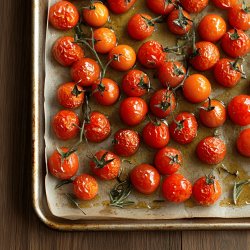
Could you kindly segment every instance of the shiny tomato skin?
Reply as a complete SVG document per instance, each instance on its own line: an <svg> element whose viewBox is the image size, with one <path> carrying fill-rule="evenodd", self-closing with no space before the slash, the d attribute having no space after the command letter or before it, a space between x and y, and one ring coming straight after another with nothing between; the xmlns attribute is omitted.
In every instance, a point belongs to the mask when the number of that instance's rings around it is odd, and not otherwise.
<svg viewBox="0 0 250 250"><path fill-rule="evenodd" d="M230 9L230 8L238 3L238 0L212 0L212 1L216 7L220 8L221 9Z"/></svg>
<svg viewBox="0 0 250 250"><path fill-rule="evenodd" d="M179 203L183 202L189 199L192 193L192 185L190 181L180 174L179 174L176 173L169 176L163 181L162 188L163 197L170 202Z"/></svg>
<svg viewBox="0 0 250 250"><path fill-rule="evenodd" d="M74 179L73 184L73 192L75 196L79 199L84 200L91 200L96 197L96 196L98 192L98 184L95 178L87 174L81 174Z"/></svg>
<svg viewBox="0 0 250 250"><path fill-rule="evenodd" d="M138 165L131 170L130 175L130 179L133 186L138 192L149 195L150 194L154 193L159 186L160 182L160 176L157 170L152 166L148 164L142 164Z"/></svg>
<svg viewBox="0 0 250 250"><path fill-rule="evenodd" d="M207 7L208 3L208 0L180 0L180 3L185 10L190 13L198 13L200 12Z"/></svg>
<svg viewBox="0 0 250 250"><path fill-rule="evenodd" d="M74 27L77 23L79 19L79 14L77 8L71 3L67 1L59 1L50 7L49 12L49 21L52 26L57 29L62 30L68 30Z"/></svg>
<svg viewBox="0 0 250 250"><path fill-rule="evenodd" d="M109 121L106 117L106 116L99 112L93 111L90 115L90 119L89 123L85 123L85 135L88 141L92 142L96 142L96 143L100 142L104 140L110 135L111 131L111 127Z"/></svg>
<svg viewBox="0 0 250 250"><path fill-rule="evenodd" d="M59 139L64 140L68 140L76 137L79 131L79 129L80 128L76 127L80 125L80 121L77 114L72 111L66 110L61 110L55 115L54 116L52 120L52 127L55 134Z"/></svg>
<svg viewBox="0 0 250 250"><path fill-rule="evenodd" d="M139 135L136 131L128 129L121 129L117 131L114 136L113 146L114 150L119 156L123 156L127 157L131 156L135 154L139 148L140 143L140 139Z"/></svg>
<svg viewBox="0 0 250 250"><path fill-rule="evenodd" d="M181 112L183 113L179 113L175 118L175 121L172 122L169 127L169 131L172 139L173 138L177 143L183 144L187 144L190 143L194 140L197 135L197 131L198 127L197 121L195 117L192 113L185 112ZM175 123L178 122L178 125Z"/></svg>
<svg viewBox="0 0 250 250"><path fill-rule="evenodd" d="M154 164L159 173L163 175L169 175L173 174L178 171L183 162L182 155L180 151L174 148L170 147L164 147L157 152L154 159Z"/></svg>
<svg viewBox="0 0 250 250"><path fill-rule="evenodd" d="M247 129L242 130L239 135L237 139L237 146L238 152L242 155L246 157L250 157L250 128L245 128Z"/></svg>
<svg viewBox="0 0 250 250"><path fill-rule="evenodd" d="M122 14L126 12L130 9L131 9L134 4L135 4L136 0L129 0L131 1L123 0L107 0L109 9L114 13L117 14Z"/></svg>
<svg viewBox="0 0 250 250"><path fill-rule="evenodd" d="M248 95L240 95L236 96L229 102L228 107L228 113L231 120L236 124L241 126L245 126L250 125L250 96Z"/></svg>
<svg viewBox="0 0 250 250"><path fill-rule="evenodd" d="M141 98L137 97L129 97L127 98L126 98L121 102L119 112L121 120L127 125L130 126L135 126L139 124L144 120L146 115L148 111L147 103Z"/></svg>
<svg viewBox="0 0 250 250"><path fill-rule="evenodd" d="M174 3L177 1L173 0L172 3L167 3L167 1L165 0L146 0L147 7L153 12L156 14L163 15L168 15L174 8L173 2Z"/></svg>

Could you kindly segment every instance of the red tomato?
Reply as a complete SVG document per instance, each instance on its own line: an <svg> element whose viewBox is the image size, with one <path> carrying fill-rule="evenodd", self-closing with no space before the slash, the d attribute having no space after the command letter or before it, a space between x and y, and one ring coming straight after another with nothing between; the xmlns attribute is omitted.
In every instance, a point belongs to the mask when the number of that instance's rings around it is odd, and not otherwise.
<svg viewBox="0 0 250 250"><path fill-rule="evenodd" d="M130 126L135 126L139 124L144 120L146 115L148 111L148 108L146 102L142 99L138 97L128 97L130 98L126 98L121 102L119 112L121 120L126 124Z"/></svg>
<svg viewBox="0 0 250 250"><path fill-rule="evenodd" d="M169 175L174 173L178 171L183 162L182 155L180 151L174 148L168 147L164 147L157 152L154 159L154 163L157 170L163 175Z"/></svg>
<svg viewBox="0 0 250 250"><path fill-rule="evenodd" d="M117 14L122 14L126 12L135 4L136 0L107 0L109 9L114 13Z"/></svg>
<svg viewBox="0 0 250 250"><path fill-rule="evenodd" d="M231 120L236 124L242 126L246 126L250 124L250 96L248 95L240 95L236 96L229 102L228 107L228 113Z"/></svg>
<svg viewBox="0 0 250 250"><path fill-rule="evenodd" d="M119 157L112 152L104 150L99 150L92 159L90 163L90 165L92 172L100 178L104 180L110 180L114 179L118 176L120 169L121 165L121 161Z"/></svg>
<svg viewBox="0 0 250 250"><path fill-rule="evenodd" d="M62 147L59 152L58 150L55 150L48 160L48 168L51 174L57 178L62 180L66 180L69 179L75 175L78 170L79 164L78 157L76 153L66 154L69 150L68 148Z"/></svg>
<svg viewBox="0 0 250 250"><path fill-rule="evenodd" d="M216 181L214 176L208 175L210 176L205 176L200 178L194 183L193 188L193 196L196 202L200 205L204 206L208 206L212 205L220 198L221 194L221 188L220 184L217 179Z"/></svg>
<svg viewBox="0 0 250 250"><path fill-rule="evenodd" d="M90 86L96 81L97 81L100 76L100 68L97 62L92 59L88 58L83 58L76 62L75 62L71 68L71 75L72 79L80 85L85 87Z"/></svg>
<svg viewBox="0 0 250 250"><path fill-rule="evenodd" d="M52 127L57 137L62 140L68 140L76 137L79 131L79 128L80 122L77 114L72 111L66 110L61 110L53 117L52 122Z"/></svg>
<svg viewBox="0 0 250 250"><path fill-rule="evenodd" d="M140 140L138 133L136 131L127 129L120 129L115 133L113 143L114 147L114 151L120 156L124 156L127 157L135 154L139 148Z"/></svg>
<svg viewBox="0 0 250 250"><path fill-rule="evenodd" d="M162 45L160 44L156 41L148 41L143 44L140 47L137 54L139 62L145 67L147 68L151 68L151 69L160 67L163 62L166 61L166 54L163 49Z"/></svg>
<svg viewBox="0 0 250 250"><path fill-rule="evenodd" d="M90 120L89 122L85 124L85 135L88 140L88 141L95 142L100 142L104 140L110 135L111 129L109 121L106 117L106 116L99 112L95 112L95 111L90 114Z"/></svg>
<svg viewBox="0 0 250 250"><path fill-rule="evenodd" d="M83 174L81 175L76 177L74 181L73 182L73 191L75 195L78 199L85 200L91 200L96 197L96 196L98 192L98 184L95 178L87 174Z"/></svg>
<svg viewBox="0 0 250 250"><path fill-rule="evenodd" d="M74 27L77 23L79 19L79 14L77 8L71 3L67 1L59 1L50 7L49 12L49 21L52 26L57 29L62 30L68 30Z"/></svg>
<svg viewBox="0 0 250 250"><path fill-rule="evenodd" d="M198 125L195 116L192 114L187 112L184 112L180 113L176 116L174 121L170 124L169 129L170 134L173 139L177 142L181 144L187 144L192 142L197 135L197 131Z"/></svg>
<svg viewBox="0 0 250 250"><path fill-rule="evenodd" d="M157 91L152 95L152 96L150 100L150 108L153 114L158 117L160 118L164 118L168 116L169 114L175 110L176 106L176 100L174 95L172 91L166 89L162 89Z"/></svg>
<svg viewBox="0 0 250 250"><path fill-rule="evenodd" d="M140 164L133 168L131 172L130 173L130 179L132 184L137 191L144 194L151 194L156 191L160 183L160 176L157 170L152 166L148 164Z"/></svg>
<svg viewBox="0 0 250 250"><path fill-rule="evenodd" d="M205 138L199 142L196 148L196 152L199 159L204 163L214 165L219 163L223 161L226 155L226 146L223 140L220 139L216 137L207 137Z"/></svg>
<svg viewBox="0 0 250 250"><path fill-rule="evenodd" d="M160 15L166 15L170 13L174 8L174 7L173 3L177 2L174 0L170 1L168 0L146 0L147 7L153 12Z"/></svg>
<svg viewBox="0 0 250 250"><path fill-rule="evenodd" d="M238 0L212 0L212 1L215 5L217 7L221 9L228 9L237 4L238 2Z"/></svg>
<svg viewBox="0 0 250 250"><path fill-rule="evenodd" d="M94 97L99 104L107 106L112 105L118 100L119 96L119 88L117 83L112 80L107 78L103 78L100 83L94 84L92 86L92 92Z"/></svg>
<svg viewBox="0 0 250 250"><path fill-rule="evenodd" d="M190 182L190 181L180 174L176 174L176 173L167 177L164 181L162 185L162 190L164 198L170 202L179 203L183 202L190 198L190 197L192 193L192 185Z"/></svg>
<svg viewBox="0 0 250 250"><path fill-rule="evenodd" d="M180 2L182 6L187 12L192 13L198 13L200 12L207 7L208 3L208 0L180 0Z"/></svg>
<svg viewBox="0 0 250 250"><path fill-rule="evenodd" d="M239 135L237 139L237 148L240 154L246 157L250 157L250 128L248 128L243 130L242 130Z"/></svg>

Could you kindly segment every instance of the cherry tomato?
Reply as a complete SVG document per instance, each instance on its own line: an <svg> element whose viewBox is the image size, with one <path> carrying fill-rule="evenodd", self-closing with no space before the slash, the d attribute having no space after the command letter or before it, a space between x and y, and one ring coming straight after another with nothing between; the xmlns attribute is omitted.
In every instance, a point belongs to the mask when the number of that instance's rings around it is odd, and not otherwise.
<svg viewBox="0 0 250 250"><path fill-rule="evenodd" d="M138 97L130 97L126 98L121 102L119 112L121 120L126 124L130 126L135 126L139 124L144 120L147 113L148 112L148 108L146 102L142 99Z"/></svg>
<svg viewBox="0 0 250 250"><path fill-rule="evenodd" d="M236 124L242 126L246 126L250 124L250 96L248 95L240 95L236 96L229 102L228 107L228 113L231 120Z"/></svg>
<svg viewBox="0 0 250 250"><path fill-rule="evenodd" d="M91 3L90 6L83 9L83 17L85 22L90 26L95 27L99 27L104 25L108 20L109 16L109 12L106 6L101 2L93 2L95 3Z"/></svg>
<svg viewBox="0 0 250 250"><path fill-rule="evenodd" d="M197 42L195 45L195 49L191 55L189 60L192 66L197 70L201 71L205 71L210 69L214 67L217 62L219 61L220 57L220 53L216 45L210 42L202 41L201 42Z"/></svg>
<svg viewBox="0 0 250 250"><path fill-rule="evenodd" d="M73 182L73 190L74 194L78 199L85 200L91 200L96 197L96 196L98 192L98 184L95 178L87 174L83 174L81 175L76 177L74 181Z"/></svg>
<svg viewBox="0 0 250 250"><path fill-rule="evenodd" d="M164 181L162 185L162 192L165 199L171 202L178 203L184 202L185 201L190 198L190 197L192 193L192 185L190 181L180 174L176 174L176 173L167 177Z"/></svg>
<svg viewBox="0 0 250 250"><path fill-rule="evenodd" d="M223 140L220 139L216 137L207 137L205 138L199 142L196 148L196 152L198 157L202 162L207 164L214 165L219 163L223 161L226 155L226 146Z"/></svg>
<svg viewBox="0 0 250 250"><path fill-rule="evenodd" d="M199 103L205 101L209 96L211 92L211 85L208 79L204 76L200 74L193 74L186 78L186 79L184 82L183 89L183 93L186 99L190 102L195 103Z"/></svg>
<svg viewBox="0 0 250 250"><path fill-rule="evenodd" d="M120 129L115 133L113 143L114 147L114 151L120 156L124 156L126 157L134 155L137 151L139 147L140 141L140 139L138 134L136 131L127 129Z"/></svg>
<svg viewBox="0 0 250 250"><path fill-rule="evenodd" d="M132 70L131 70L126 74L124 76L122 82L122 88L123 90L127 96L135 97L139 97L144 95L145 94L146 94L150 87L150 81L148 76L147 75L147 74L140 70L134 69Z"/></svg>
<svg viewBox="0 0 250 250"><path fill-rule="evenodd" d="M174 95L172 91L166 89L162 89L157 91L152 95L152 96L150 100L150 108L153 114L158 117L160 118L164 118L168 116L169 114L175 110L176 106L176 100Z"/></svg>
<svg viewBox="0 0 250 250"><path fill-rule="evenodd" d="M69 150L68 148L62 147L59 151L55 150L49 158L48 161L48 168L51 174L57 178L62 180L66 180L69 179L75 175L78 170L79 164L78 157L76 153L66 154L70 151Z"/></svg>
<svg viewBox="0 0 250 250"><path fill-rule="evenodd" d="M106 28L99 28L94 31L93 36L95 40L95 42L94 47L97 53L105 54L108 53L116 46L117 42L116 36L114 31L112 29Z"/></svg>
<svg viewBox="0 0 250 250"><path fill-rule="evenodd" d="M174 7L173 3L177 2L174 0L170 1L166 0L146 0L147 7L153 12L160 15L166 15L170 13L174 8Z"/></svg>
<svg viewBox="0 0 250 250"><path fill-rule="evenodd" d="M225 106L222 102L215 100L210 100L210 99L204 103L200 108L199 113L200 119L203 124L204 125L211 128L216 128L223 125L225 123L226 119L226 110Z"/></svg>
<svg viewBox="0 0 250 250"><path fill-rule="evenodd" d="M176 116L174 121L170 124L169 129L170 134L173 139L177 142L181 144L186 144L190 143L194 140L197 135L197 131L198 125L195 116L192 114L187 112L183 112L181 113L180 113Z"/></svg>
<svg viewBox="0 0 250 250"><path fill-rule="evenodd" d="M169 175L174 173L178 171L183 162L182 155L180 151L174 148L170 147L164 147L157 152L154 159L154 163L157 170L163 175Z"/></svg>
<svg viewBox="0 0 250 250"><path fill-rule="evenodd" d="M119 88L117 83L112 80L108 78L103 78L100 83L94 84L92 86L92 91L94 97L99 104L107 106L112 105L118 100L119 96Z"/></svg>
<svg viewBox="0 0 250 250"><path fill-rule="evenodd" d="M120 71L126 71L132 68L134 65L136 61L136 54L133 48L127 45L119 45L115 47L109 52L109 60L113 59L110 65L113 68Z"/></svg>
<svg viewBox="0 0 250 250"><path fill-rule="evenodd" d="M92 172L100 178L104 180L110 180L114 179L118 176L120 169L121 165L121 161L119 157L112 152L111 151L103 150L99 150L92 159L90 163L90 165Z"/></svg>
<svg viewBox="0 0 250 250"><path fill-rule="evenodd" d="M82 87L78 86L73 82L69 82L61 85L59 87L57 91L57 97L60 104L61 105L66 108L77 108L81 106L83 104L84 100L84 93Z"/></svg>
<svg viewBox="0 0 250 250"><path fill-rule="evenodd" d="M111 131L111 127L109 121L106 117L106 116L99 112L95 112L95 111L90 114L90 120L89 122L85 124L85 135L88 140L88 141L95 142L100 142L104 140L109 136Z"/></svg>
<svg viewBox="0 0 250 250"><path fill-rule="evenodd" d="M169 131L168 127L165 123L158 120L159 121L154 122L150 122L146 124L146 125L143 129L142 136L145 143L151 147L157 149L159 149L164 147L168 144L169 140Z"/></svg>
<svg viewBox="0 0 250 250"><path fill-rule="evenodd" d="M200 22L198 28L198 33L202 40L211 42L215 42L219 41L226 32L227 26L225 20L220 16L216 14L209 14L205 16L204 16Z"/></svg>
<svg viewBox="0 0 250 250"><path fill-rule="evenodd" d="M68 140L73 138L76 137L79 131L79 128L80 122L77 114L72 111L66 110L61 110L53 117L52 122L52 127L57 137L62 140Z"/></svg>
<svg viewBox="0 0 250 250"><path fill-rule="evenodd" d="M52 26L57 29L62 30L68 30L74 27L77 23L79 19L79 14L77 8L71 3L67 1L59 1L50 7L49 12L49 21Z"/></svg>
<svg viewBox="0 0 250 250"><path fill-rule="evenodd" d="M160 176L157 170L152 166L148 164L141 164L134 167L130 173L130 179L132 184L137 191L144 194L151 194L156 191L156 190L159 186L160 182Z"/></svg>
<svg viewBox="0 0 250 250"><path fill-rule="evenodd" d="M96 81L97 81L100 76L100 68L97 62L92 59L88 58L83 58L76 62L75 62L71 68L71 75L72 79L80 85L85 87L90 86Z"/></svg>
<svg viewBox="0 0 250 250"><path fill-rule="evenodd" d="M200 12L207 7L208 3L208 0L180 0L180 2L182 6L187 12L192 13L198 13Z"/></svg>
<svg viewBox="0 0 250 250"><path fill-rule="evenodd" d="M220 184L217 179L216 181L214 176L208 175L210 176L205 176L200 178L197 180L196 181L193 186L193 196L196 202L200 205L204 206L208 206L212 205L220 198L221 194L221 188Z"/></svg>
<svg viewBox="0 0 250 250"><path fill-rule="evenodd" d="M215 5L217 7L221 9L228 9L237 4L238 2L238 0L212 0L212 1Z"/></svg>
<svg viewBox="0 0 250 250"><path fill-rule="evenodd" d="M191 17L186 11L181 8L180 8L172 11L169 15L167 19L167 25L169 30L174 34L179 35L183 35L187 33L191 28L192 26Z"/></svg>
<svg viewBox="0 0 250 250"><path fill-rule="evenodd" d="M177 62L168 61L170 62L165 62L159 67L158 72L158 78L161 83L165 88L170 87L174 88L180 84L184 78L186 73L186 70L182 63L175 61Z"/></svg>
<svg viewBox="0 0 250 250"><path fill-rule="evenodd" d="M156 41L148 41L143 44L140 47L137 54L139 62L145 67L148 68L154 69L160 67L163 62L166 61L166 54L163 49L162 45L160 44Z"/></svg>
<svg viewBox="0 0 250 250"><path fill-rule="evenodd" d="M250 157L250 128L248 128L243 130L242 130L239 135L237 139L237 148L240 154L246 157Z"/></svg>
<svg viewBox="0 0 250 250"><path fill-rule="evenodd" d="M107 0L109 8L113 13L118 14L122 14L126 12L135 4L136 0Z"/></svg>
<svg viewBox="0 0 250 250"><path fill-rule="evenodd" d="M230 30L222 37L221 42L221 46L224 52L230 56L234 58L239 57L241 57L245 55L249 52L250 46L250 41L248 36L241 30L234 29Z"/></svg>

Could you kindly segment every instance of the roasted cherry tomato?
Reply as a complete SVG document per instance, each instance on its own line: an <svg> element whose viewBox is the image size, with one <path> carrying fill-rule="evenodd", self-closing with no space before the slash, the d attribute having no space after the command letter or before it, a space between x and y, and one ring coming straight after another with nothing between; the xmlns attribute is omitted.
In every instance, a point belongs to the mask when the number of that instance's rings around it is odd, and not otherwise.
<svg viewBox="0 0 250 250"><path fill-rule="evenodd" d="M76 62L75 62L71 68L71 75L72 79L80 85L86 87L86 86L90 86L96 81L97 81L100 76L100 68L97 62L92 59L88 58L83 58Z"/></svg>
<svg viewBox="0 0 250 250"><path fill-rule="evenodd" d="M100 83L94 84L92 86L92 93L94 97L99 104L107 106L112 105L118 100L119 96L119 88L117 83L112 80L108 78L103 78Z"/></svg>
<svg viewBox="0 0 250 250"><path fill-rule="evenodd" d="M169 114L175 110L176 106L176 100L174 95L172 91L166 89L163 89L156 91L152 96L150 100L150 109L154 115L160 118L164 118L168 116Z"/></svg>
<svg viewBox="0 0 250 250"><path fill-rule="evenodd" d="M192 25L191 17L186 11L181 8L179 8L174 10L169 14L169 15L167 19L167 25L169 30L174 34L179 35L183 35L185 34L191 29Z"/></svg>
<svg viewBox="0 0 250 250"><path fill-rule="evenodd" d="M115 133L113 143L114 150L119 156L123 156L127 157L135 154L139 148L140 140L138 133L136 131L127 129L120 129Z"/></svg>
<svg viewBox="0 0 250 250"><path fill-rule="evenodd" d="M165 60L166 62L166 54L163 49L162 45L160 44L156 41L148 41L146 42L140 46L137 56L139 61L144 67L153 69L154 68L158 68Z"/></svg>
<svg viewBox="0 0 250 250"><path fill-rule="evenodd" d="M114 31L112 29L106 28L99 28L94 31L93 36L95 40L94 49L95 47L96 52L103 54L105 54L109 52L116 46L117 42L116 36Z"/></svg>
<svg viewBox="0 0 250 250"><path fill-rule="evenodd" d="M139 97L144 95L145 94L146 94L150 87L150 81L148 76L147 75L147 74L140 70L134 69L132 70L131 70L126 74L124 76L122 82L122 90L124 91L127 96L135 97Z"/></svg>
<svg viewBox="0 0 250 250"><path fill-rule="evenodd" d="M190 56L190 60L189 60L192 66L197 70L201 71L205 71L210 69L214 67L217 62L218 62L220 58L220 54L218 49L216 45L210 42L202 41L201 42L197 42L195 45L195 48L193 52Z"/></svg>
<svg viewBox="0 0 250 250"><path fill-rule="evenodd" d="M157 14L164 15L166 15L170 13L174 8L174 7L173 3L177 2L174 0L170 1L166 0L146 0L147 7L153 12Z"/></svg>
<svg viewBox="0 0 250 250"><path fill-rule="evenodd" d="M127 98L126 98L121 102L119 112L121 120L126 124L130 126L135 126L142 122L144 120L146 115L148 111L147 103L142 99L138 97L129 97Z"/></svg>
<svg viewBox="0 0 250 250"><path fill-rule="evenodd" d="M243 130L242 130L239 135L237 139L237 148L240 154L246 157L250 157L250 128L248 128Z"/></svg>
<svg viewBox="0 0 250 250"><path fill-rule="evenodd" d="M59 1L50 7L49 12L49 21L52 26L57 29L62 30L68 30L74 27L77 23L79 19L79 14L77 8L71 3L67 1Z"/></svg>
<svg viewBox="0 0 250 250"><path fill-rule="evenodd" d="M107 22L109 17L109 13L107 7L101 2L93 2L95 3L91 3L89 7L85 7L83 10L83 16L84 20L89 26L98 27L102 26Z"/></svg>
<svg viewBox="0 0 250 250"><path fill-rule="evenodd" d="M61 85L59 87L57 91L57 97L60 105L61 105L66 108L77 108L81 106L83 104L84 100L84 93L82 87L78 86L73 82L69 82Z"/></svg>
<svg viewBox="0 0 250 250"><path fill-rule="evenodd" d="M58 39L57 39L53 46L52 51L52 53L54 57L57 62L64 66L70 66L75 62L79 60L84 57L84 53L82 49L78 44L74 43L74 38L72 37L62 37Z"/></svg>
<svg viewBox="0 0 250 250"><path fill-rule="evenodd" d="M147 123L145 127L143 129L142 136L145 143L151 147L157 149L159 149L164 147L168 144L169 140L169 131L168 126L163 122L158 120L156 121Z"/></svg>
<svg viewBox="0 0 250 250"><path fill-rule="evenodd" d="M93 142L100 142L104 140L109 136L111 131L111 127L109 121L106 117L106 116L99 112L95 112L95 111L90 114L90 121L85 124L85 135L88 141Z"/></svg>
<svg viewBox="0 0 250 250"><path fill-rule="evenodd" d="M227 26L225 20L220 16L216 14L209 14L205 16L204 16L200 22L198 28L198 33L202 40L211 42L215 42L219 41L226 32Z"/></svg>
<svg viewBox="0 0 250 250"><path fill-rule="evenodd" d="M115 47L109 52L109 60L112 60L111 64L110 64L112 68L113 68L120 71L126 71L132 68L134 65L136 61L136 54L133 48L127 45L119 45Z"/></svg>
<svg viewBox="0 0 250 250"><path fill-rule="evenodd" d="M197 131L198 125L195 117L193 114L186 112L182 112L176 116L174 121L170 124L169 129L170 134L173 139L177 142L181 144L187 144L192 142L197 135Z"/></svg>
<svg viewBox="0 0 250 250"><path fill-rule="evenodd" d="M81 175L76 177L74 181L73 182L73 190L74 194L78 199L85 200L92 200L97 195L98 191L98 184L95 178L87 174L83 174Z"/></svg>
<svg viewBox="0 0 250 250"><path fill-rule="evenodd" d="M226 110L225 105L221 102L217 100L210 100L210 99L204 103L200 109L199 114L201 122L206 126L212 128L216 128L223 125L225 123L226 119Z"/></svg>
<svg viewBox="0 0 250 250"><path fill-rule="evenodd" d="M195 103L199 103L205 101L209 96L211 92L211 85L209 81L204 75L198 74L193 74L186 78L186 79L184 82L183 89L183 93L186 99L190 102Z"/></svg>
<svg viewBox="0 0 250 250"><path fill-rule="evenodd" d="M152 166L148 164L140 164L133 168L131 172L130 173L130 178L131 182L135 189L141 193L146 194L151 194L156 191L160 183L160 176L157 170Z"/></svg>
<svg viewBox="0 0 250 250"><path fill-rule="evenodd" d="M154 159L154 164L158 171L163 175L169 175L174 173L178 171L183 162L182 155L180 151L174 148L170 147L164 147L157 152Z"/></svg>
<svg viewBox="0 0 250 250"><path fill-rule="evenodd" d="M100 178L104 180L111 180L117 177L119 173L121 165L121 161L119 157L112 152L104 150L99 150L92 159L90 163L90 165L92 172Z"/></svg>
<svg viewBox="0 0 250 250"><path fill-rule="evenodd" d="M109 9L114 13L117 14L122 14L126 12L135 4L136 0L107 0Z"/></svg>
<svg viewBox="0 0 250 250"><path fill-rule="evenodd" d="M185 201L190 198L190 197L192 193L192 186L191 182L182 175L180 174L176 174L176 173L167 177L164 181L162 185L162 192L165 199L171 202L178 203L184 202Z"/></svg>
<svg viewBox="0 0 250 250"><path fill-rule="evenodd" d="M226 155L226 146L223 140L220 139L216 137L210 137L210 136L201 140L198 144L196 148L196 152L198 157L202 162L207 164L214 165L219 163L223 161Z"/></svg>
<svg viewBox="0 0 250 250"><path fill-rule="evenodd" d="M62 140L68 140L73 138L76 137L79 131L79 128L80 122L77 114L72 111L66 110L60 110L53 118L52 123L52 127L57 137Z"/></svg>
<svg viewBox="0 0 250 250"><path fill-rule="evenodd" d="M230 56L234 58L239 57L241 57L245 55L249 52L250 46L250 42L249 38L246 33L245 33L241 30L234 29L230 30L222 37L221 42L221 46L224 52Z"/></svg>
<svg viewBox="0 0 250 250"><path fill-rule="evenodd" d="M78 157L76 153L69 153L69 149L64 147L59 149L61 150L55 150L49 158L48 161L48 168L51 174L57 178L62 180L66 180L69 179L75 175L78 170L79 164Z"/></svg>
<svg viewBox="0 0 250 250"><path fill-rule="evenodd" d="M228 9L237 4L238 2L238 0L212 0L212 1L216 6L217 7L221 9Z"/></svg>
<svg viewBox="0 0 250 250"><path fill-rule="evenodd" d="M208 3L208 0L180 0L180 2L182 6L187 12L192 13L198 13L200 12L207 7Z"/></svg>
<svg viewBox="0 0 250 250"><path fill-rule="evenodd" d="M162 85L167 88L167 87L171 87L173 88L177 86L181 83L185 76L186 72L186 70L182 63L175 61L177 62L168 61L170 62L165 62L159 67L158 72L158 78Z"/></svg>
<svg viewBox="0 0 250 250"><path fill-rule="evenodd" d="M211 175L210 175L199 178L195 183L194 182L192 193L193 191L193 196L196 202L200 205L204 206L208 206L212 205L220 198L221 194L221 187L219 182L217 181L219 180L215 180L215 177Z"/></svg>
<svg viewBox="0 0 250 250"><path fill-rule="evenodd" d="M228 107L228 113L231 120L236 124L241 126L245 126L250 125L250 96L248 95L240 95L236 96L229 102Z"/></svg>

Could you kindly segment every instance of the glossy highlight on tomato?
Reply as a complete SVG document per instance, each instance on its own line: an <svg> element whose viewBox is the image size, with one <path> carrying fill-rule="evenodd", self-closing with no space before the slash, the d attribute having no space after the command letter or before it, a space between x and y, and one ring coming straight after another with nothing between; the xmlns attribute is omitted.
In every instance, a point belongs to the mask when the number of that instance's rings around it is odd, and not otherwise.
<svg viewBox="0 0 250 250"><path fill-rule="evenodd" d="M182 6L187 12L192 13L198 13L200 12L207 7L209 1L207 0L180 0L180 2Z"/></svg>
<svg viewBox="0 0 250 250"><path fill-rule="evenodd" d="M216 7L217 7L221 9L229 9L238 3L238 0L212 0L212 1Z"/></svg>
<svg viewBox="0 0 250 250"><path fill-rule="evenodd" d="M174 5L173 3L177 2L174 0L170 1L164 0L146 0L147 7L153 12L160 15L167 15L174 9Z"/></svg>
<svg viewBox="0 0 250 250"><path fill-rule="evenodd" d="M132 8L136 1L137 0L107 0L109 9L114 13L117 14L122 14L128 11Z"/></svg>

